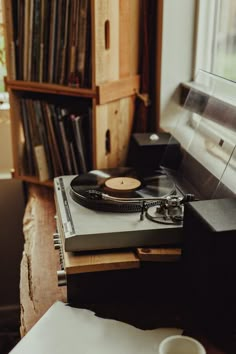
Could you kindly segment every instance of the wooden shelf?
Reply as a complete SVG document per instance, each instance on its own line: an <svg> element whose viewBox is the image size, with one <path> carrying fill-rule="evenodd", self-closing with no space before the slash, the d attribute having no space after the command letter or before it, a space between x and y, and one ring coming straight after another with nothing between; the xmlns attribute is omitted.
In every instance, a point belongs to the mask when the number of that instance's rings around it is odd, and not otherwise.
<svg viewBox="0 0 236 354"><path fill-rule="evenodd" d="M47 187L53 187L53 180L50 180L41 182L36 176L18 175L13 171L11 171L12 178L17 178L15 179L21 180L27 182L31 184L38 185L43 185Z"/></svg>
<svg viewBox="0 0 236 354"><path fill-rule="evenodd" d="M97 104L105 104L109 102L133 95L139 92L140 82L140 75L135 75L130 77L115 81L109 82L97 86L95 90L91 89L78 88L53 84L33 82L32 81L12 80L6 80L6 85L7 89L18 91L35 92L47 94L63 95L90 98L95 98Z"/></svg>
<svg viewBox="0 0 236 354"><path fill-rule="evenodd" d="M63 95L72 96L76 96L90 98L96 98L97 92L96 94L96 90L79 88L76 88L65 86L54 84L42 83L29 81L15 80L6 80L7 89L8 88L12 90L36 92L50 94Z"/></svg>

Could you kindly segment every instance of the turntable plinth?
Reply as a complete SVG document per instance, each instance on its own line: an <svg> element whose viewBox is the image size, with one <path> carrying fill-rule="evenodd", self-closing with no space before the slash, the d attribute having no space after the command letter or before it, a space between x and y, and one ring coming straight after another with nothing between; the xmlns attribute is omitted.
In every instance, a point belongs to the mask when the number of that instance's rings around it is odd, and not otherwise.
<svg viewBox="0 0 236 354"><path fill-rule="evenodd" d="M76 274L92 272L97 272L115 270L140 268L140 261L136 255L133 251L124 251L122 252L91 252L83 254L76 254L69 252L65 252L64 254L66 270L66 274Z"/></svg>
<svg viewBox="0 0 236 354"><path fill-rule="evenodd" d="M182 251L180 248L137 248L137 254L140 261L161 262L172 262L179 261L181 257Z"/></svg>
<svg viewBox="0 0 236 354"><path fill-rule="evenodd" d="M181 248L138 248L135 250L126 251L104 252L89 252L78 254L70 252L65 252L64 254L66 270L66 274L77 274L91 272L96 272L112 270L131 269L139 268L141 266L141 262L175 262L180 260L181 256Z"/></svg>

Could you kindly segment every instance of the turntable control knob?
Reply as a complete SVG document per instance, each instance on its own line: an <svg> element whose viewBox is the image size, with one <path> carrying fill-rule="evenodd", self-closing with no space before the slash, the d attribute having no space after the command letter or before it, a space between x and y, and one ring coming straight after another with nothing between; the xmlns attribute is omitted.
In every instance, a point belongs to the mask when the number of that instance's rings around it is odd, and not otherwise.
<svg viewBox="0 0 236 354"><path fill-rule="evenodd" d="M155 134L151 134L149 137L149 138L151 141L155 141L159 140L159 136L158 135L154 133Z"/></svg>
<svg viewBox="0 0 236 354"><path fill-rule="evenodd" d="M64 270L60 270L58 271L57 272L58 286L63 286L67 285L66 272Z"/></svg>
<svg viewBox="0 0 236 354"><path fill-rule="evenodd" d="M53 237L54 240L59 239L59 233L55 233L54 232Z"/></svg>
<svg viewBox="0 0 236 354"><path fill-rule="evenodd" d="M59 243L54 243L54 248L55 250L59 250L61 248L61 244Z"/></svg>

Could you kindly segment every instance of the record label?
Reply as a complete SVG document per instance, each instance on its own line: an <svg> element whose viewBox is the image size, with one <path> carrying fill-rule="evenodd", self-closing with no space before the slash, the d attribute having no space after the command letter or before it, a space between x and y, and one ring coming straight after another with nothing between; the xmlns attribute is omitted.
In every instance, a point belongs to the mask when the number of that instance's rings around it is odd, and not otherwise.
<svg viewBox="0 0 236 354"><path fill-rule="evenodd" d="M140 187L141 186L141 182L137 179L129 177L113 177L115 178L111 178L105 181L105 186L112 190L121 191L119 192L126 191L131 191L136 189Z"/></svg>

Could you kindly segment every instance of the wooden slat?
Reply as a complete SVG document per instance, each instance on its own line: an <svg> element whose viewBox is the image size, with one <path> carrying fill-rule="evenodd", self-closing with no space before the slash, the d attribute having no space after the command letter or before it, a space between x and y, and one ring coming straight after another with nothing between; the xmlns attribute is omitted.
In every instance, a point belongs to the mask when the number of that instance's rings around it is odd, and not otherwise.
<svg viewBox="0 0 236 354"><path fill-rule="evenodd" d="M132 127L134 106L134 97L130 96L104 105L96 106L96 119L95 126L96 136L95 140L96 152L96 160L98 168L108 168L120 166L124 166L126 162L126 157L127 157L129 141ZM110 150L106 150L106 136L110 134Z"/></svg>
<svg viewBox="0 0 236 354"><path fill-rule="evenodd" d="M140 76L138 75L134 75L136 76L131 76L120 80L102 84L97 87L97 94L98 104L103 104L122 98L132 95L139 91L140 83Z"/></svg>
<svg viewBox="0 0 236 354"><path fill-rule="evenodd" d="M119 3L119 10L120 14L119 23L119 47L123 49L121 51L120 49L119 58L119 77L121 78L126 77L130 75L130 22L133 16L131 18L130 13L130 1L124 0L120 0Z"/></svg>
<svg viewBox="0 0 236 354"><path fill-rule="evenodd" d="M41 185L53 188L53 180L43 181L43 182L38 179L38 177L25 175L21 175L17 174L15 170L12 171L12 176L17 179L30 183L36 184L37 185Z"/></svg>
<svg viewBox="0 0 236 354"><path fill-rule="evenodd" d="M119 45L120 49L119 54L119 77L122 78L136 74L138 72L139 44L139 23L140 19L139 17L141 0L120 0L119 7L120 12L119 25Z"/></svg>
<svg viewBox="0 0 236 354"><path fill-rule="evenodd" d="M12 90L27 91L40 92L45 93L56 94L74 96L86 97L91 98L96 97L96 91L91 89L73 88L71 87L54 84L41 83L29 81L13 80L6 80L7 87Z"/></svg>
<svg viewBox="0 0 236 354"><path fill-rule="evenodd" d="M95 82L97 86L107 81L119 80L119 51L120 49L118 44L119 42L119 16L116 15L119 14L119 0L100 0L98 1L94 1L95 8L94 11L94 18L95 26L94 30L95 59ZM105 25L106 21L109 21L110 35L110 47L106 49L105 46Z"/></svg>
<svg viewBox="0 0 236 354"><path fill-rule="evenodd" d="M139 0L129 0L130 8L129 22L130 36L129 50L130 52L130 64L129 62L130 67L129 72L131 76L137 74L139 71L139 67L140 45L140 12L141 3L143 3Z"/></svg>
<svg viewBox="0 0 236 354"><path fill-rule="evenodd" d="M100 0L98 1L94 1L94 41L95 61L94 65L96 73L95 74L95 81L97 86L108 81L114 81L137 74L138 70L139 44L139 24L140 2L139 0ZM105 24L107 21L109 25L109 48L105 48Z"/></svg>
<svg viewBox="0 0 236 354"><path fill-rule="evenodd" d="M68 252L64 253L65 268L67 274L76 274L89 272L108 271L112 270L131 269L140 267L140 262L134 252L130 251L122 252L91 252L87 254L75 254Z"/></svg>
<svg viewBox="0 0 236 354"><path fill-rule="evenodd" d="M162 262L174 262L180 260L182 252L180 248L137 248L137 253L138 257L141 261Z"/></svg>
<svg viewBox="0 0 236 354"><path fill-rule="evenodd" d="M118 166L122 166L126 165L126 163L128 152L129 143L132 130L134 113L135 107L135 96L131 96L120 100L120 108L119 120L118 120L116 128L118 137L118 146L117 150L118 156Z"/></svg>

